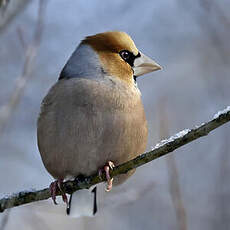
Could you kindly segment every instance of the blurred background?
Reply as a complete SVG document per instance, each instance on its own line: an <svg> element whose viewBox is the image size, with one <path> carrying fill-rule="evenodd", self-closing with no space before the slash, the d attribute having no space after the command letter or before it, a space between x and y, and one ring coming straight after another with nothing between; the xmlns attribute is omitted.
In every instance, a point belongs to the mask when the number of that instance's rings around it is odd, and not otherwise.
<svg viewBox="0 0 230 230"><path fill-rule="evenodd" d="M230 104L230 78L229 74L230 58L230 4L229 0L166 0L156 1L120 0L112 1L90 0L69 1L55 0L0 0L0 175L0 197L23 190L40 189L48 186L53 179L44 168L36 144L36 120L39 112L40 102L49 89L56 81L63 66L80 41L86 36L110 30L118 30L125 31L131 35L139 49L163 66L163 70L149 74L137 80L143 99L149 126L149 135L148 150L161 140L183 129L194 127L212 118L213 114ZM229 182L230 172L230 125L226 124L209 135L185 146L166 156L137 169L136 173L125 183L108 193L103 192L103 185L99 190L99 211L94 218L73 219L66 217L64 204L54 206L50 200L43 201L12 209L0 215L0 230L15 229L19 227L23 229L108 229L112 230L123 229L177 229L181 230L194 229L230 229L230 186Z"/></svg>

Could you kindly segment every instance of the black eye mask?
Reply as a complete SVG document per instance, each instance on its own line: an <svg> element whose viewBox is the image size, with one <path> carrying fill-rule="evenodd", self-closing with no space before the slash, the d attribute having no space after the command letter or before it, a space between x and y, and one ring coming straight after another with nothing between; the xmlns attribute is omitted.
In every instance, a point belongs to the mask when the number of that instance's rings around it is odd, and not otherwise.
<svg viewBox="0 0 230 230"><path fill-rule="evenodd" d="M119 52L120 55L123 60L126 61L132 68L134 65L134 60L139 57L141 56L139 52L136 56L131 52L127 50L123 50Z"/></svg>

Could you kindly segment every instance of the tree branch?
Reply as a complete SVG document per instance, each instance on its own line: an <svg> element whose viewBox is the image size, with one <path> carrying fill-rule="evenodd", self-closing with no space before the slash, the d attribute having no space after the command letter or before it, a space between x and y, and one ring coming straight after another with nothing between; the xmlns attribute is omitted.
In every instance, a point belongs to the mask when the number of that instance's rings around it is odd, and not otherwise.
<svg viewBox="0 0 230 230"><path fill-rule="evenodd" d="M128 171L138 167L167 154L182 146L199 138L207 135L213 130L217 128L230 121L230 105L225 110L221 111L214 115L213 119L195 128L190 130L186 129L178 133L166 140L163 140L159 143L149 152L143 154L129 161L115 167L113 171L111 172L111 176L118 176L116 175L127 173ZM25 191L0 199L0 212L2 212L6 209L18 206L36 201L44 200L50 198L49 188L42 189L44 190ZM76 191L84 188L88 188L98 183L105 181L105 174L100 179L97 174L87 177L79 177L74 181L69 181L65 182L63 187L66 192L70 194ZM60 190L57 194L60 195Z"/></svg>

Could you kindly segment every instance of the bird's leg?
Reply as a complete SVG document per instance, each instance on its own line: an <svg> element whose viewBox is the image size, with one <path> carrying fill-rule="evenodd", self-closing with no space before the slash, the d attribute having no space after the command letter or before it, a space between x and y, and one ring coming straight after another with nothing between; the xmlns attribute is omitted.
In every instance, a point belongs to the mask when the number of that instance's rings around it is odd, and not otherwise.
<svg viewBox="0 0 230 230"><path fill-rule="evenodd" d="M111 167L107 165L103 167L105 168L104 169L106 174L107 184L107 188L105 189L107 192L111 191L112 188L113 178L110 177L110 172L109 174L110 168Z"/></svg>
<svg viewBox="0 0 230 230"><path fill-rule="evenodd" d="M58 189L60 190L62 197L63 201L67 204L68 204L68 199L66 193L63 191L62 186L63 183L63 179L59 179L51 183L49 189L50 187L50 191L52 199L55 205L57 205L56 198L57 193Z"/></svg>
<svg viewBox="0 0 230 230"><path fill-rule="evenodd" d="M109 172L111 169L112 171L115 166L113 162L112 161L108 161L106 165L101 169L99 169L98 173L99 177L101 177L104 170L105 172L107 182L107 186L105 190L108 192L111 191L113 182L113 178L110 177L110 173Z"/></svg>
<svg viewBox="0 0 230 230"><path fill-rule="evenodd" d="M58 184L57 180L53 182L52 182L49 187L51 195L51 197L55 205L57 205L56 199L57 187L58 187L57 182Z"/></svg>

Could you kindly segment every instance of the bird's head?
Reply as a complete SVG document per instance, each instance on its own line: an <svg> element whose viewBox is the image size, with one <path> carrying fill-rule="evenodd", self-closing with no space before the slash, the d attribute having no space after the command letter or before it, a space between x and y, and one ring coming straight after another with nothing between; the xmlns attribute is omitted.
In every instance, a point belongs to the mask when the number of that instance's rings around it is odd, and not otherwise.
<svg viewBox="0 0 230 230"><path fill-rule="evenodd" d="M98 70L100 65L100 70L108 76L117 77L123 80L128 83L133 84L134 81L138 76L161 69L161 66L138 50L130 36L124 32L115 31L111 32L100 33L92 36L86 37L81 43L75 52L74 52L61 73L60 78L64 78L67 72L69 74L66 70L74 70L73 66L75 63L75 67L82 69L82 65L85 66L86 58L88 58L87 64L88 70L93 76L93 68L94 66L94 71ZM95 58L90 57L88 56L92 56L91 52L89 48L95 52L96 54ZM76 64L79 62L79 59L85 59L81 61L81 66ZM97 56L99 60L99 65L95 59ZM83 70L78 72L84 72ZM72 65L72 68L69 66Z"/></svg>

